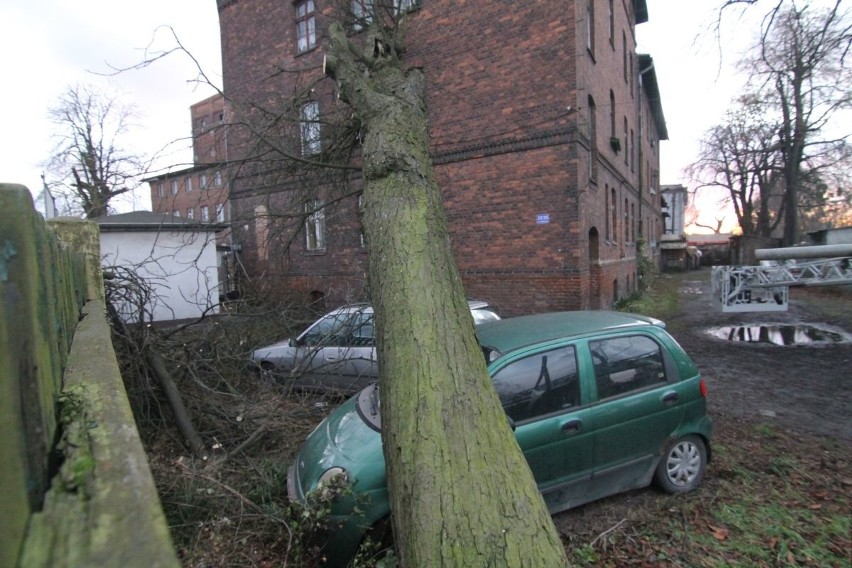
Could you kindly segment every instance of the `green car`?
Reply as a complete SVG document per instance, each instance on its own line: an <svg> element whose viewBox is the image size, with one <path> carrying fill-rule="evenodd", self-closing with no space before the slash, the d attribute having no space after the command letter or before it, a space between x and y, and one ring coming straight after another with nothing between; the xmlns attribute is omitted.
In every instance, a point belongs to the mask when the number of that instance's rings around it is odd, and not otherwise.
<svg viewBox="0 0 852 568"><path fill-rule="evenodd" d="M692 360L666 331L664 323L653 318L616 312L584 311L542 314L506 319L477 327L476 332L486 358L493 383L551 514L620 492L649 485L654 480L665 492L680 493L692 490L701 482L710 456L711 421L706 412L706 386ZM379 389L374 383L336 409L309 435L288 472L289 499L309 504L311 493L335 480L352 490L341 492L332 505L330 537L323 550L331 565L346 565L370 527L388 518L390 508L380 430Z"/></svg>

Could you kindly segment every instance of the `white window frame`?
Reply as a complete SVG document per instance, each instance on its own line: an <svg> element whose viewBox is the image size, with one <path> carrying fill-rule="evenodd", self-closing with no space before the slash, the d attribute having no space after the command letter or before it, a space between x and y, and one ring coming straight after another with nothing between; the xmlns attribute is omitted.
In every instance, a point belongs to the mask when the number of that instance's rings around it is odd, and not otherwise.
<svg viewBox="0 0 852 568"><path fill-rule="evenodd" d="M306 250L311 251L320 251L325 250L325 214L322 201L315 200L305 204L305 210L306 216L305 220Z"/></svg>
<svg viewBox="0 0 852 568"><path fill-rule="evenodd" d="M225 209L225 203L215 205L216 211L216 218L217 222L222 223L226 222Z"/></svg>
<svg viewBox="0 0 852 568"><path fill-rule="evenodd" d="M319 115L319 105L317 101L311 101L302 105L300 109L300 128L302 155L305 156L315 155L319 153L321 149L321 141Z"/></svg>
<svg viewBox="0 0 852 568"><path fill-rule="evenodd" d="M178 182L175 178L175 180L171 180L171 194L173 195L177 195L178 193Z"/></svg>
<svg viewBox="0 0 852 568"><path fill-rule="evenodd" d="M162 198L165 194L164 185L163 183L159 183L158 186L158 197Z"/></svg>
<svg viewBox="0 0 852 568"><path fill-rule="evenodd" d="M222 187L223 184L222 179L221 172L219 171L215 171L213 177L213 183L214 187Z"/></svg>
<svg viewBox="0 0 852 568"><path fill-rule="evenodd" d="M201 222L209 222L209 210L208 206L204 205L200 207L200 212Z"/></svg>
<svg viewBox="0 0 852 568"><path fill-rule="evenodd" d="M295 5L296 13L297 41L298 52L301 53L312 50L316 45L316 12L314 0L305 0Z"/></svg>
<svg viewBox="0 0 852 568"><path fill-rule="evenodd" d="M189 219L194 219L194 208L192 207L188 208L187 207L186 218Z"/></svg>
<svg viewBox="0 0 852 568"><path fill-rule="evenodd" d="M193 190L193 180L191 176L187 176L185 180L185 188L186 192L192 192Z"/></svg>
<svg viewBox="0 0 852 568"><path fill-rule="evenodd" d="M199 184L201 189L203 190L208 188L208 182L209 184L207 173L203 173L199 176L200 180Z"/></svg>

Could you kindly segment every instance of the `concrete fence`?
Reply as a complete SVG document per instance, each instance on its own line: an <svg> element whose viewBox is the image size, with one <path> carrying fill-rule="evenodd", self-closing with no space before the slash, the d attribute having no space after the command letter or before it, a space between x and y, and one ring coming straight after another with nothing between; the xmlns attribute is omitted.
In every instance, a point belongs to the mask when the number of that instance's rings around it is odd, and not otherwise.
<svg viewBox="0 0 852 568"><path fill-rule="evenodd" d="M44 221L34 209L29 191L21 185L0 184L0 512L0 567L177 567L178 563L119 372L106 319L97 225L74 219Z"/></svg>

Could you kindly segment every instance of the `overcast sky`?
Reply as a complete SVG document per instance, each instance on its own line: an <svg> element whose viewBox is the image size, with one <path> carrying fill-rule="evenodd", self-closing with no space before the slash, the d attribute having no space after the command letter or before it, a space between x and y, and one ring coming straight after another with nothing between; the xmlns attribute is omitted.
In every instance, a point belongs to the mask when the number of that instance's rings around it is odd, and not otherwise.
<svg viewBox="0 0 852 568"><path fill-rule="evenodd" d="M26 184L36 195L40 192L41 165L51 154L51 126L46 114L69 85L80 83L108 84L139 110L139 126L131 144L140 155L150 156L172 141L190 135L189 106L215 93L213 88L196 84L197 71L189 58L175 54L144 69L106 78L92 73L108 73L111 67L128 67L145 59L145 49L154 52L174 46L169 32L157 27L171 25L214 83L221 87L221 65L217 9L214 0L148 0L144 2L105 0L0 0L0 77L4 78L0 98L4 112L0 151L0 181ZM653 55L670 140L661 145L661 180L663 184L687 183L681 171L695 159L700 135L719 119L742 82L731 71L742 50L757 31L758 18L727 18L722 30L723 55L711 27L719 0L647 0L650 21L638 26L639 52ZM115 204L123 210L150 208L147 185L133 201ZM184 144L181 150L162 158L160 166L184 163L192 157ZM712 223L713 211L705 218Z"/></svg>

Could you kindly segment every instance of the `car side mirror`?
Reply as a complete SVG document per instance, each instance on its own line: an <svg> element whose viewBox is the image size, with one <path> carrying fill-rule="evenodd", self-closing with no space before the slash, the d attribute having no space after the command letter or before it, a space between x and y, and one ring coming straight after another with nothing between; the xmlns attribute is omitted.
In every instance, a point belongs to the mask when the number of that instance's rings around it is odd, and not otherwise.
<svg viewBox="0 0 852 568"><path fill-rule="evenodd" d="M293 348L301 346L301 342L296 338L291 338L288 343L289 347Z"/></svg>

